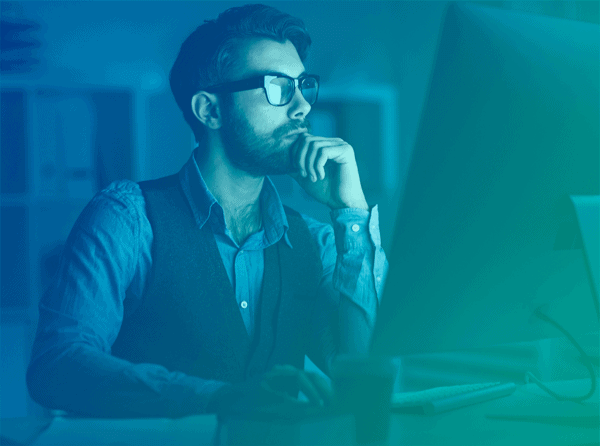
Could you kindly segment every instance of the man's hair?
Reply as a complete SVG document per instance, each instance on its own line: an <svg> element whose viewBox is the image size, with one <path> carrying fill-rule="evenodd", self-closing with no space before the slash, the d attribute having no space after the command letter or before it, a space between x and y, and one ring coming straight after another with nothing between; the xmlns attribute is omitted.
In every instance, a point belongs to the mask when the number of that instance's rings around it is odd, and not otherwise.
<svg viewBox="0 0 600 446"><path fill-rule="evenodd" d="M169 75L171 90L186 122L190 125L198 142L206 132L206 127L192 114L191 99L198 91L213 85L231 80L229 74L236 61L236 51L245 39L258 38L268 38L283 43L288 40L294 45L303 63L307 56L311 41L302 20L271 7L259 4L251 4L226 10L214 20L207 20L194 31L183 43Z"/></svg>

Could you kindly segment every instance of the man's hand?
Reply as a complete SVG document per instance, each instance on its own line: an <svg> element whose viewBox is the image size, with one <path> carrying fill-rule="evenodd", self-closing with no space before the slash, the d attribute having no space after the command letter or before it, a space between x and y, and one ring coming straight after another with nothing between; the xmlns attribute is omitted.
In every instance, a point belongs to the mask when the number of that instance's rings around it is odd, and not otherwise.
<svg viewBox="0 0 600 446"><path fill-rule="evenodd" d="M270 371L248 381L230 384L217 391L212 397L207 407L207 412L226 413L230 411L239 412L259 410L261 408L278 407L282 404L290 404L298 407L307 405L328 406L333 403L333 392L328 382L318 374L304 371L290 365L276 365ZM301 401L286 390L290 388L297 388L305 394L309 400L308 402Z"/></svg>
<svg viewBox="0 0 600 446"><path fill-rule="evenodd" d="M290 365L275 365L272 370L264 374L261 383L261 390L264 394L266 399L279 399L282 401L297 404L307 404L286 393L284 389L290 384L297 386L309 399L309 403L321 406L330 405L333 399L333 392L328 382L321 376L316 373L304 371Z"/></svg>
<svg viewBox="0 0 600 446"><path fill-rule="evenodd" d="M305 133L300 135L292 151L293 160L299 171L291 175L307 193L321 203L326 205L333 210L350 207L355 208L369 209L361 185L353 148L340 138L330 138L315 136Z"/></svg>

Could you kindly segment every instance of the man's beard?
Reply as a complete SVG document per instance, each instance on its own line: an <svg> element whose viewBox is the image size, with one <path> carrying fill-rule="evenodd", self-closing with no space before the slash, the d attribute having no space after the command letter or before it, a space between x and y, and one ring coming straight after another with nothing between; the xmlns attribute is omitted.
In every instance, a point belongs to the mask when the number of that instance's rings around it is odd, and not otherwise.
<svg viewBox="0 0 600 446"><path fill-rule="evenodd" d="M284 138L288 133L301 129L310 129L310 123L306 120L299 123L291 122L278 128L270 135L257 135L243 115L239 114L232 106L225 106L223 112L223 125L221 129L221 136L226 156L234 166L256 177L260 177L268 175L282 175L292 173L298 170L292 157L292 148L298 139Z"/></svg>

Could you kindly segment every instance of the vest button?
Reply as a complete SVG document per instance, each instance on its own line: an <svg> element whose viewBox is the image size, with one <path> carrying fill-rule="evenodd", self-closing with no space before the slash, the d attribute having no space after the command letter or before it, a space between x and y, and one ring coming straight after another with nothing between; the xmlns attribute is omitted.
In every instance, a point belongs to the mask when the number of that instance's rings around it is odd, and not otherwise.
<svg viewBox="0 0 600 446"><path fill-rule="evenodd" d="M241 307L244 309L246 309L248 305L249 304L245 301L242 301L241 303Z"/></svg>

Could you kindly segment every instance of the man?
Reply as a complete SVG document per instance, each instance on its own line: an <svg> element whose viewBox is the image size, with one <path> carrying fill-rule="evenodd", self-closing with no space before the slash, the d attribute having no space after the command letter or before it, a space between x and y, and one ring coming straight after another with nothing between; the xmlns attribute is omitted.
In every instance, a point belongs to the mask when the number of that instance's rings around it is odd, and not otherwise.
<svg viewBox="0 0 600 446"><path fill-rule="evenodd" d="M183 44L170 74L172 92L199 144L179 174L147 182L117 181L95 196L82 213L67 240L56 282L40 303L40 321L26 380L32 397L42 405L93 416L177 416L221 410L239 400L296 402L301 389L312 403L324 404L332 394L316 374L302 371L305 353L327 374L335 356L340 353L366 353L388 264L380 244L377 208L368 206L362 191L352 146L338 138L326 138L310 134L307 116L317 98L319 77L306 74L304 64L310 42L302 21L261 4L229 9L196 29ZM289 174L314 198L332 209L333 228L283 206L268 174Z"/></svg>

